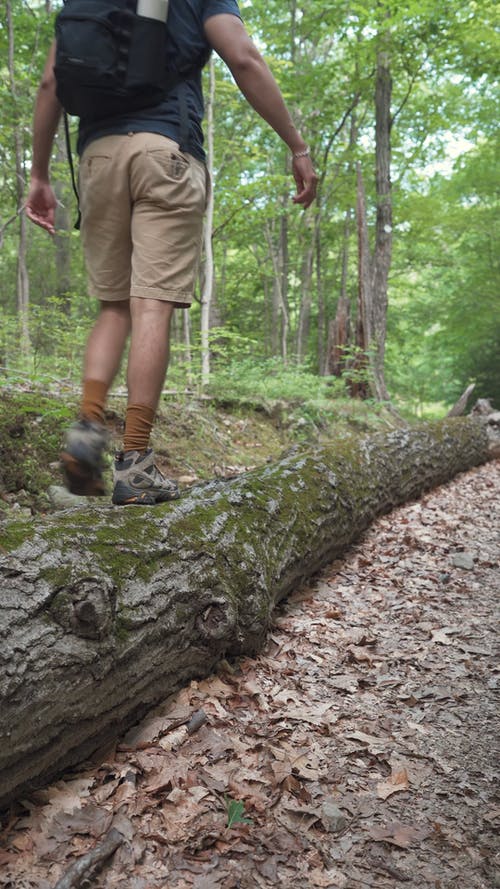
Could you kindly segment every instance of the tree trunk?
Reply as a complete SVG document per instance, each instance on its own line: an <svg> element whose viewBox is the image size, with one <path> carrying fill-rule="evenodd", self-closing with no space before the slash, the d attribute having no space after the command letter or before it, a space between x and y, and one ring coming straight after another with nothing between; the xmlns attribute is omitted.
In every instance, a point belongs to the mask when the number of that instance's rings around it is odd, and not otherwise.
<svg viewBox="0 0 500 889"><path fill-rule="evenodd" d="M310 332L312 301L312 282L314 251L314 245L312 242L304 253L303 257L301 275L301 285L302 291L299 314L296 355L298 365L302 364L306 357Z"/></svg>
<svg viewBox="0 0 500 889"><path fill-rule="evenodd" d="M350 207L345 211L344 228L341 261L341 273L340 296L337 306L336 316L329 326L328 356L327 365L328 373L340 377L354 358L348 355L348 350L353 344L351 340L351 325L350 320L351 308L348 292L349 253L351 232L352 208ZM358 136L358 124L354 107L350 113L349 152L350 156L349 167L349 172L354 172L354 158Z"/></svg>
<svg viewBox="0 0 500 889"><path fill-rule="evenodd" d="M358 161L357 168L357 199L356 210L358 237L358 297L356 327L356 347L349 370L349 390L351 397L365 398L369 395L367 382L368 352L372 335L372 308L373 298L371 264L367 219L365 191L361 167Z"/></svg>
<svg viewBox="0 0 500 889"><path fill-rule="evenodd" d="M271 293L271 314L272 318L271 329L271 357L277 357L280 353L280 335L279 331L281 304L280 293L280 281L276 274L273 261L273 273ZM272 248L270 246L270 255L273 260Z"/></svg>
<svg viewBox="0 0 500 889"><path fill-rule="evenodd" d="M350 303L347 288L349 253L349 246L351 222L351 212L350 207L346 212L344 222L344 232L342 249L340 294L335 319L330 323L328 348L327 371L329 375L341 376L346 366L346 351L350 344Z"/></svg>
<svg viewBox="0 0 500 889"><path fill-rule="evenodd" d="M279 245L276 251L273 235L273 226L266 223L265 232L273 270L272 312L273 316L273 346L276 350L273 355L280 354L283 361L287 365L288 353L288 336L289 320L287 298L287 293L283 291L283 287L287 281L288 271L283 271L288 269L288 261L284 251L284 234L286 230L281 221Z"/></svg>
<svg viewBox="0 0 500 889"><path fill-rule="evenodd" d="M274 605L344 550L377 516L489 458L487 437L481 420L459 418L359 439L355 438L299 455L228 482L216 482L194 489L179 502L142 510L91 507L33 520L19 520L4 528L0 564L0 713L0 806L78 762L137 720L145 711L194 678L209 674L223 656L254 652L264 643Z"/></svg>
<svg viewBox="0 0 500 889"><path fill-rule="evenodd" d="M317 324L317 339L318 371L321 376L328 375L328 351L326 329L326 322L325 301L323 281L323 274L321 240L321 227L322 217L321 194L318 194L316 204L317 202L314 224L314 260L318 311Z"/></svg>
<svg viewBox="0 0 500 889"><path fill-rule="evenodd" d="M346 367L346 348L348 347L350 326L350 306L348 300L341 297L339 300L335 319L331 322L328 355L328 374L338 377L341 377Z"/></svg>
<svg viewBox="0 0 500 889"><path fill-rule="evenodd" d="M391 115L390 111L392 88L388 47L391 33L385 30L379 38L381 45L377 55L376 87L375 93L376 129L376 181L377 205L376 232L372 271L372 312L370 338L372 349L371 357L375 394L378 400L389 400L389 395L386 387L384 367L388 300L388 279L392 254L392 234L393 230L391 186L390 172L391 168Z"/></svg>
<svg viewBox="0 0 500 889"><path fill-rule="evenodd" d="M391 166L391 108L392 80L390 72L390 31L386 28L378 35L379 45L377 56L375 93L376 214L375 241L373 256L370 250L364 185L360 162L357 163L358 278L359 282L358 310L356 340L357 353L354 362L352 381L349 389L354 397L368 397L368 382L363 371L369 364L371 371L371 387L375 398L380 401L391 400L386 386L384 369L388 299L388 280L392 254L392 227Z"/></svg>
<svg viewBox="0 0 500 889"><path fill-rule="evenodd" d="M210 371L210 350L209 337L211 306L214 280L214 264L212 238L213 234L214 199L213 187L208 198L205 221L204 234L205 263L203 287L201 302L201 379L203 387L209 384ZM209 65L209 88L206 106L207 132L207 168L211 181L213 176L214 138L214 112L215 90L215 63L212 55Z"/></svg>
<svg viewBox="0 0 500 889"><path fill-rule="evenodd" d="M17 308L20 321L21 333L21 345L22 351L28 353L30 348L29 317L30 284L27 263L27 220L23 211L25 190L25 159L23 131L21 117L18 107L18 99L15 72L15 55L14 32L11 3L7 0L6 5L6 16L8 36L8 62L9 84L14 106L14 126L13 130L16 177L16 187L17 209L19 217L19 240L17 262Z"/></svg>
<svg viewBox="0 0 500 889"><path fill-rule="evenodd" d="M280 223L280 242L279 251L281 271L281 277L280 292L282 308L281 323L282 321L281 334L281 356L286 366L288 358L289 307L288 302L289 262L288 225L288 195L282 196L283 211Z"/></svg>

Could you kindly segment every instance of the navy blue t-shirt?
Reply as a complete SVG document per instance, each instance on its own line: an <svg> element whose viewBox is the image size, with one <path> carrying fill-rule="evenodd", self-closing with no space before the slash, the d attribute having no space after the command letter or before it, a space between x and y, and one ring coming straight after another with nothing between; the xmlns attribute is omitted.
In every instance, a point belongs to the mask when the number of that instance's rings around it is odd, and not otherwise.
<svg viewBox="0 0 500 889"><path fill-rule="evenodd" d="M167 44L167 61L172 58L175 69L180 71L194 69L193 75L171 91L163 102L156 106L98 121L80 120L78 144L78 153L81 154L88 143L105 135L125 134L129 132L149 132L162 134L180 143L181 119L179 93L184 90L189 122L189 135L183 147L198 159L205 160L201 122L204 114L204 106L201 81L201 72L210 55L210 46L205 38L203 25L208 18L220 14L232 14L241 18L237 0L170 0L167 24L168 37Z"/></svg>

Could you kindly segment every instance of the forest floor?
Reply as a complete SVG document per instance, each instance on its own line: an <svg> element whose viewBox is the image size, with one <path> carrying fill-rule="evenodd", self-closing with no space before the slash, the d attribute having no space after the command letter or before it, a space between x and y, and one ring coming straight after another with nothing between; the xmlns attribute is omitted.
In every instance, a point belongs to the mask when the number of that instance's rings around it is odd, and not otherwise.
<svg viewBox="0 0 500 889"><path fill-rule="evenodd" d="M490 889L500 886L498 838L500 803L495 801L498 661L494 654L500 582L500 464L484 465L377 520L357 544L278 608L265 650L258 656L221 664L217 675L191 685L164 703L117 742L75 771L13 808L0 833L0 888L5 889L45 889L92 886L108 889L257 889L261 887L355 889L388 889L399 885L417 889ZM73 869L79 859L82 873L93 848L101 871L86 882ZM116 849L111 858L104 855L113 827Z"/></svg>

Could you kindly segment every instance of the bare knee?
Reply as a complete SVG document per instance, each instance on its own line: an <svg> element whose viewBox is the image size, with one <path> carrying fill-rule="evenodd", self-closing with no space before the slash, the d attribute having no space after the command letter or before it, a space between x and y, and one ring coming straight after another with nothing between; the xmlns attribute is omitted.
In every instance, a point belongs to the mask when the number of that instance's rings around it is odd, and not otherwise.
<svg viewBox="0 0 500 889"><path fill-rule="evenodd" d="M133 297L130 301L130 308L132 323L133 326L140 325L143 323L156 325L164 329L169 327L171 318L175 307L173 303L162 300L138 297Z"/></svg>
<svg viewBox="0 0 500 889"><path fill-rule="evenodd" d="M106 314L107 316L130 317L130 300L120 300L112 301L100 300L100 310L101 314Z"/></svg>

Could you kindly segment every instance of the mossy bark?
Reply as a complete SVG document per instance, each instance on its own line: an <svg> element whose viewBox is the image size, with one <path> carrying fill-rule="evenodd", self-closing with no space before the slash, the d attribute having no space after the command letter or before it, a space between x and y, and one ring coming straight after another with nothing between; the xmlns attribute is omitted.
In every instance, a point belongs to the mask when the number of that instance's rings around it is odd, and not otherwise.
<svg viewBox="0 0 500 889"><path fill-rule="evenodd" d="M359 439L348 438L227 482L215 482L193 490L177 503L150 508L88 507L8 527L1 541L4 552L0 564L0 806L78 762L136 720L143 712L193 678L208 674L225 654L254 653L264 642L274 604L344 550L376 516L488 459L488 441L481 423L468 419L456 419Z"/></svg>

